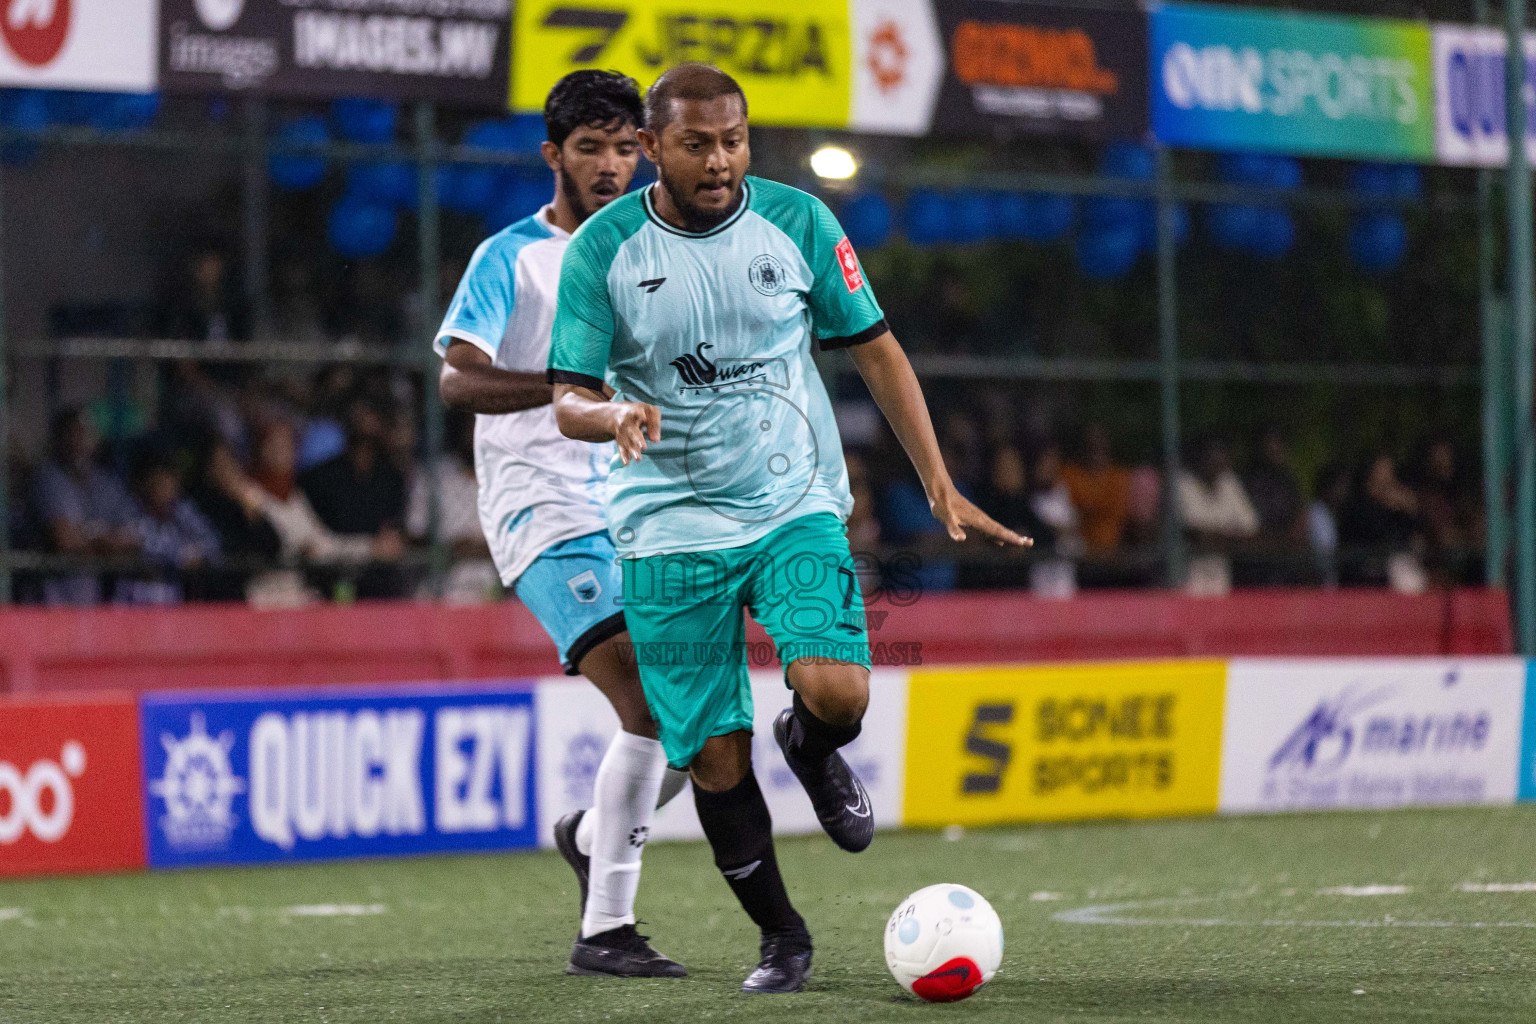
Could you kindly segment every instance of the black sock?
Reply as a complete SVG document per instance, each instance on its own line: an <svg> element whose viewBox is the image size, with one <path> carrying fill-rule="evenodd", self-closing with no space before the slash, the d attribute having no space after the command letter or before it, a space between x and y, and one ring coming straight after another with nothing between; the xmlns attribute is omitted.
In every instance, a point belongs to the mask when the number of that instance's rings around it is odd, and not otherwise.
<svg viewBox="0 0 1536 1024"><path fill-rule="evenodd" d="M793 720L788 744L798 759L810 764L818 764L839 748L850 743L860 734L862 726L861 721L847 726L832 725L818 718L806 705L797 691L792 700Z"/></svg>
<svg viewBox="0 0 1536 1024"><path fill-rule="evenodd" d="M697 785L692 786L699 819L712 848L717 865L750 918L765 932L804 928L804 922L791 904L777 864L772 841L770 812L751 769L735 788L721 792L710 792Z"/></svg>

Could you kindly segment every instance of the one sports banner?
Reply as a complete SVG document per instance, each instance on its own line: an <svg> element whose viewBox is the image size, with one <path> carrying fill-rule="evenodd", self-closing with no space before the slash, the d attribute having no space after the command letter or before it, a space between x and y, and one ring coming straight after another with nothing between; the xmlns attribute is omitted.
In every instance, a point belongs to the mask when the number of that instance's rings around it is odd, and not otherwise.
<svg viewBox="0 0 1536 1024"><path fill-rule="evenodd" d="M1309 155L1431 161L1435 151L1430 29L1423 23L1373 18L1329 17L1177 3L1158 7L1151 15L1151 82L1153 129L1158 139L1169 145L1224 150L1259 150Z"/></svg>
<svg viewBox="0 0 1536 1024"><path fill-rule="evenodd" d="M409 687L154 694L141 700L144 822L152 868L533 847L538 819L533 773L535 760L534 696L530 684L457 685L441 683Z"/></svg>
<svg viewBox="0 0 1536 1024"><path fill-rule="evenodd" d="M0 86L148 93L156 88L156 29L159 0L0 0Z"/></svg>
<svg viewBox="0 0 1536 1024"><path fill-rule="evenodd" d="M1053 133L1093 139L1143 136L1148 129L1147 64L1147 17L1142 11L1020 3L1009 0L953 0L940 6L941 29L949 59L934 124L935 132L992 135L999 131Z"/></svg>
<svg viewBox="0 0 1536 1024"><path fill-rule="evenodd" d="M539 842L551 846L553 823L568 812L591 806L597 768L619 724L607 700L589 682L561 677L541 680L537 692ZM877 828L897 827L902 823L903 787L906 775L907 681L904 671L880 669L870 675L871 698L860 736L842 752L867 787ZM772 722L791 699L781 671L762 670L751 673L754 703L753 761L778 834L814 833L821 830L804 790L787 765L773 738ZM704 837L690 796L686 791L658 813L652 827L652 838L693 840Z"/></svg>
<svg viewBox="0 0 1536 1024"><path fill-rule="evenodd" d="M1217 806L1225 663L1214 661L1165 662L913 670L909 683L905 823L911 825L981 824L1119 816L1137 817L1213 813Z"/></svg>
<svg viewBox="0 0 1536 1024"><path fill-rule="evenodd" d="M1495 28L1459 25L1436 25L1433 30L1433 52L1436 104L1436 150L1440 163L1456 165L1503 166L1508 157L1505 92L1505 59L1508 41L1505 33ZM1528 97L1536 87L1536 33L1524 36L1525 64L1524 73ZM1536 104L1527 108L1526 145L1528 153L1536 159Z"/></svg>
<svg viewBox="0 0 1536 1024"><path fill-rule="evenodd" d="M684 61L708 61L733 75L744 88L754 124L843 128L917 136L928 131L944 61L930 0L833 0L824 4L787 4L779 0L533 0L515 5L510 105L520 111L540 111L550 87L565 74L581 68L613 69L630 75L646 87L668 68Z"/></svg>
<svg viewBox="0 0 1536 1024"><path fill-rule="evenodd" d="M1526 684L1526 662L1516 658L1404 659L1237 659L1230 663L1222 747L1220 809L1226 813L1434 805L1508 804L1514 801Z"/></svg>
<svg viewBox="0 0 1536 1024"><path fill-rule="evenodd" d="M249 91L274 96L321 99L348 96L431 100L451 105L494 108L504 106L509 42L509 0L160 0L160 63L162 84L167 91L199 92Z"/></svg>
<svg viewBox="0 0 1536 1024"><path fill-rule="evenodd" d="M141 804L137 705L131 696L58 700L0 700L0 876L11 874L84 872L144 867L145 851Z"/></svg>

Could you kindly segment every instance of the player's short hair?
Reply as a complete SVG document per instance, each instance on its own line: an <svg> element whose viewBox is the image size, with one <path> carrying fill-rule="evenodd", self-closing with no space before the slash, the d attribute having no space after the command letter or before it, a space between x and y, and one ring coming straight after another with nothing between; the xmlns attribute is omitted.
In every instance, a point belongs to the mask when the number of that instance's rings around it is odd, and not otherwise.
<svg viewBox="0 0 1536 1024"><path fill-rule="evenodd" d="M616 72L591 69L584 69L567 74L558 81L548 94L543 113L548 140L559 147L578 127L609 128L627 123L639 127L642 122L643 109L638 84L634 79Z"/></svg>
<svg viewBox="0 0 1536 1024"><path fill-rule="evenodd" d="M747 116L747 100L741 87L733 77L710 64L699 62L683 62L664 72L648 89L645 96L644 125L651 132L659 133L671 122L673 113L672 101L676 99L706 101L729 95L736 95L740 99L743 117Z"/></svg>

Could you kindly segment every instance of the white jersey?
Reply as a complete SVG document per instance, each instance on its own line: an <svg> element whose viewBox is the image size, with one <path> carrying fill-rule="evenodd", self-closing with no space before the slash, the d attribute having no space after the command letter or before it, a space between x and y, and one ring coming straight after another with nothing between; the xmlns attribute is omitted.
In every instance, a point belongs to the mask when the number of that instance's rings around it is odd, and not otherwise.
<svg viewBox="0 0 1536 1024"><path fill-rule="evenodd" d="M480 522L503 583L509 587L541 553L556 543L607 529L602 502L615 445L575 441L560 434L551 404L515 413L477 416L474 447ZM571 235L550 222L550 206L484 240L471 259L433 344L441 356L453 339L467 341L487 353L497 368L543 375L547 364L562 261Z"/></svg>

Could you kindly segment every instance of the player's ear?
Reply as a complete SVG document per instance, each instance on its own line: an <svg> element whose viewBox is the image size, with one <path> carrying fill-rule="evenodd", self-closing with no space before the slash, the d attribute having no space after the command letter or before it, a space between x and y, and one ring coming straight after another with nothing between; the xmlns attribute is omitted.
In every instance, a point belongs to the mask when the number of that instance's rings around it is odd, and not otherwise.
<svg viewBox="0 0 1536 1024"><path fill-rule="evenodd" d="M547 165L552 172L558 172L561 168L563 161L561 149L552 142L547 140L541 143L540 152Z"/></svg>
<svg viewBox="0 0 1536 1024"><path fill-rule="evenodd" d="M639 128L637 134L643 153L650 162L659 166L660 139L657 134L645 128Z"/></svg>

